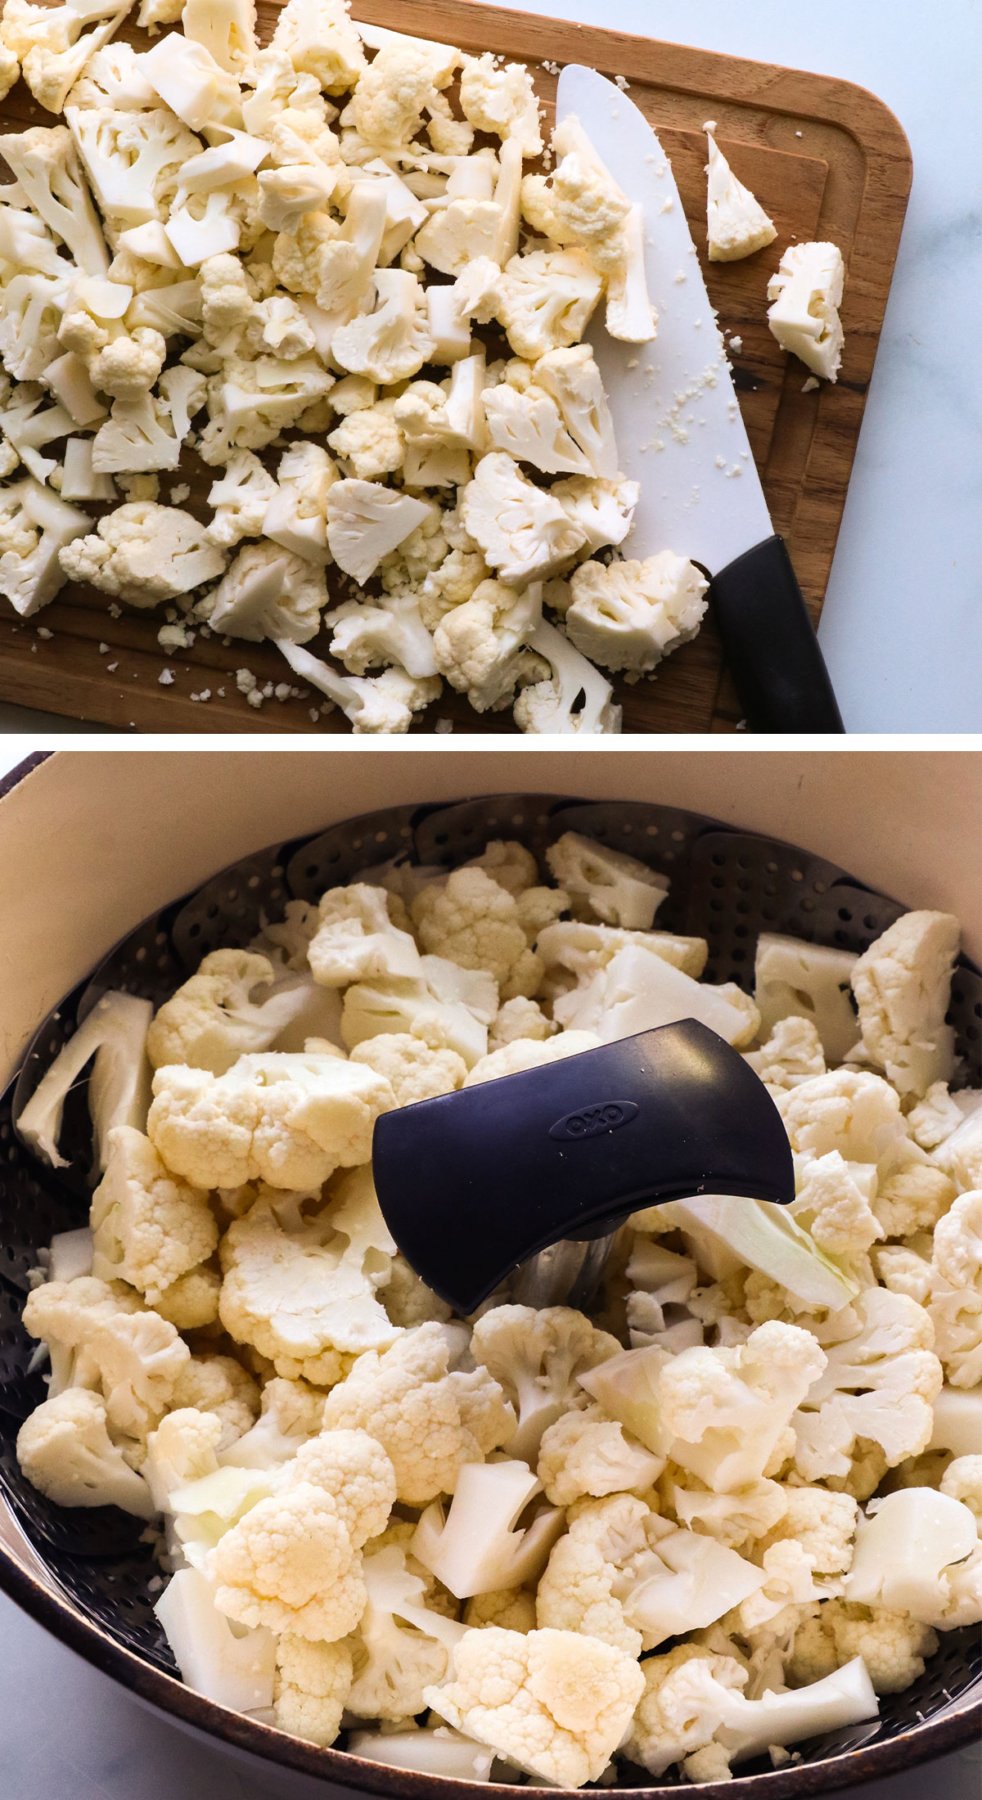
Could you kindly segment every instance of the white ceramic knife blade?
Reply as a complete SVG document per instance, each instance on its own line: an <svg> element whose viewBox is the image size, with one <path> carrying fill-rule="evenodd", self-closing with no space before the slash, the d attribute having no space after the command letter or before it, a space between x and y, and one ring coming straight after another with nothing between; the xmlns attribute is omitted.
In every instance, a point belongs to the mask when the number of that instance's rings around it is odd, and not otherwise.
<svg viewBox="0 0 982 1800"><path fill-rule="evenodd" d="M603 162L629 199L643 207L649 289L659 315L658 339L646 346L627 345L609 337L600 314L590 336L610 399L624 473L640 483L642 495L626 554L641 559L669 548L700 564L713 576L772 536L774 529L750 447L729 364L672 169L652 127L628 95L594 70L574 65L562 70L556 112L560 122L575 114Z"/></svg>

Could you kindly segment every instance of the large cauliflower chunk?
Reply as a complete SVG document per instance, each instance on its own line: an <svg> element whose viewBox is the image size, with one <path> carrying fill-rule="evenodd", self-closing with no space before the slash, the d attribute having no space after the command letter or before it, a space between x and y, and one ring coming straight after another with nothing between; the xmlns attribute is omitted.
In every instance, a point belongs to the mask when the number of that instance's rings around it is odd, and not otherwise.
<svg viewBox="0 0 982 1800"><path fill-rule="evenodd" d="M107 1167L93 1197L91 1216L94 1250L93 1273L104 1280L122 1279L140 1291L153 1306L175 1282L212 1255L218 1243L218 1231L207 1193L171 1176L148 1138L132 1127L120 1126L109 1132Z"/></svg>
<svg viewBox="0 0 982 1800"><path fill-rule="evenodd" d="M191 1354L172 1324L143 1307L138 1295L121 1283L108 1284L91 1276L45 1283L29 1294L22 1317L25 1329L48 1346L51 1364L51 1397L70 1387L84 1387L103 1394L109 1430L140 1445L173 1403L174 1388Z"/></svg>
<svg viewBox="0 0 982 1800"><path fill-rule="evenodd" d="M268 1049L291 1021L298 1006L297 987L264 999L257 997L276 980L276 973L268 958L245 950L223 949L208 953L195 973L158 1009L147 1034L147 1052L154 1068L182 1063L222 1075L243 1055Z"/></svg>
<svg viewBox="0 0 982 1800"><path fill-rule="evenodd" d="M529 1774L559 1786L576 1787L600 1777L625 1734L644 1687L644 1675L631 1657L594 1639L574 1633L547 1629L524 1634L491 1627L467 1633L454 1653L453 1677L445 1686L426 1690L425 1701L454 1727L486 1744Z"/></svg>
<svg viewBox="0 0 982 1800"><path fill-rule="evenodd" d="M209 539L205 528L191 514L174 507L143 501L123 505L99 521L95 534L76 538L60 552L61 569L69 579L90 583L104 593L142 609L188 594L191 590L223 574L226 554Z"/></svg>
<svg viewBox="0 0 982 1800"><path fill-rule="evenodd" d="M156 1071L153 1101L148 1118L148 1133L168 1168L198 1186L235 1188L254 1180L266 1180L274 1187L301 1190L317 1189L340 1167L352 1167L369 1162L374 1119L393 1105L391 1087L373 1071L334 1056L268 1052L243 1056L222 1076L176 1064Z"/></svg>
<svg viewBox="0 0 982 1800"><path fill-rule="evenodd" d="M360 1352L388 1347L398 1335L375 1294L388 1275L395 1245L384 1225L368 1170L344 1180L330 1203L305 1212L301 1195L284 1195L281 1200L259 1200L228 1230L220 1248L224 1277L219 1305L222 1325L237 1342L249 1344L272 1361L279 1375L291 1379L302 1377L323 1387L337 1382Z"/></svg>
<svg viewBox="0 0 982 1800"><path fill-rule="evenodd" d="M950 1079L954 1068L954 1030L945 1023L950 997L951 976L960 941L959 921L951 915L934 912L905 913L858 959L852 974L852 985L859 1011L863 1053L878 1068L882 1068L900 1094L922 1097L934 1082Z"/></svg>
<svg viewBox="0 0 982 1800"><path fill-rule="evenodd" d="M933 1428L933 1404L944 1381L941 1364L934 1352L934 1330L928 1313L910 1297L874 1287L863 1290L850 1310L854 1323L845 1325L841 1340L828 1343L825 1365L811 1385L794 1420L796 1436L795 1466L806 1480L837 1478L847 1481L864 1444L878 1446L888 1468L926 1450Z"/></svg>
<svg viewBox="0 0 982 1800"><path fill-rule="evenodd" d="M332 1643L346 1637L358 1623L367 1602L360 1551L367 1538L383 1528L395 1496L392 1469L378 1445L361 1432L322 1435L296 1457L284 1487L253 1505L221 1538L208 1557L206 1571L214 1584L217 1609L243 1626L261 1626L310 1641Z"/></svg>
<svg viewBox="0 0 982 1800"><path fill-rule="evenodd" d="M411 906L413 922L424 949L465 969L489 971L498 982L503 1000L534 993L542 974L541 964L529 946L517 899L480 868L458 869L443 882L434 882L423 889Z"/></svg>
<svg viewBox="0 0 982 1800"><path fill-rule="evenodd" d="M146 1481L126 1461L122 1451L109 1435L105 1400L86 1388L69 1388L42 1403L25 1421L17 1435L16 1452L21 1471L36 1489L58 1505L66 1507L98 1507L112 1505L143 1519L151 1518L155 1507Z"/></svg>
<svg viewBox="0 0 982 1800"><path fill-rule="evenodd" d="M426 1323L406 1333L384 1353L369 1352L359 1358L350 1374L328 1395L324 1416L325 1427L362 1429L371 1433L387 1452L396 1471L399 1501L422 1507L442 1494L454 1492L459 1471L466 1462L480 1461L509 1438L514 1428L514 1414L500 1386L483 1367L468 1373L452 1367L461 1349L452 1327Z"/></svg>
<svg viewBox="0 0 982 1800"><path fill-rule="evenodd" d="M517 1426L505 1445L512 1455L534 1462L544 1434L572 1406L580 1404L578 1377L619 1353L618 1339L596 1327L581 1313L572 1308L554 1307L540 1309L519 1305L505 1305L488 1310L474 1326L470 1353L501 1385L517 1412Z"/></svg>
<svg viewBox="0 0 982 1800"><path fill-rule="evenodd" d="M708 583L700 571L682 557L666 552L645 562L586 563L574 572L571 584L574 599L566 614L566 629L575 647L602 667L636 673L651 672L661 660L697 634L705 614Z"/></svg>

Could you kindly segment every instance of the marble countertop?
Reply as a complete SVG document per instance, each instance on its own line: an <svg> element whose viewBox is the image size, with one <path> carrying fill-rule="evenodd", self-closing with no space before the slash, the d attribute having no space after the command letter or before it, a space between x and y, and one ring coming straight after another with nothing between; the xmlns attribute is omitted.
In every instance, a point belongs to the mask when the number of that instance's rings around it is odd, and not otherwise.
<svg viewBox="0 0 982 1800"><path fill-rule="evenodd" d="M970 72L982 56L982 11L977 0L944 0L943 19L927 20L920 0L825 0L819 9L767 0L740 7L731 0L528 0L532 12L609 26L840 76L870 88L894 109L911 137L916 173L911 207L820 636L851 733L982 731L978 670L982 662L982 514L978 477L982 461L982 382L977 341L978 294L982 283L982 248L977 173L982 161L982 122ZM90 728L0 705L0 731L24 731L42 742L57 733Z"/></svg>

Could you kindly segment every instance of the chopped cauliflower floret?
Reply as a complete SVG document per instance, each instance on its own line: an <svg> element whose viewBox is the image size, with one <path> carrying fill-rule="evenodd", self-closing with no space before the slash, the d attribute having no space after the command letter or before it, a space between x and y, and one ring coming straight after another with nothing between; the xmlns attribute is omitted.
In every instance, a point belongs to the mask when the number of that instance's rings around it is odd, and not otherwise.
<svg viewBox="0 0 982 1800"><path fill-rule="evenodd" d="M735 176L710 130L707 134L709 152L708 179L709 260L728 262L741 260L772 244L777 236L776 227L755 197Z"/></svg>
<svg viewBox="0 0 982 1800"><path fill-rule="evenodd" d="M223 551L210 541L205 528L188 511L147 502L125 504L100 520L94 535L76 538L60 552L61 568L70 579L90 583L99 590L138 608L150 608L162 601L179 597L222 574L225 558Z"/></svg>
<svg viewBox="0 0 982 1800"><path fill-rule="evenodd" d="M676 649L696 636L705 615L708 583L697 567L668 551L643 563L625 562L608 566L590 561L573 572L572 583L573 601L566 614L566 629L574 645L587 657L607 668L647 674Z"/></svg>
<svg viewBox="0 0 982 1800"><path fill-rule="evenodd" d="M923 1096L935 1081L950 1079L954 1068L954 1031L944 1023L949 1003L952 970L961 935L957 919L944 913L915 912L902 915L857 961L851 977L857 1004L864 1056L884 1072L901 1095Z"/></svg>

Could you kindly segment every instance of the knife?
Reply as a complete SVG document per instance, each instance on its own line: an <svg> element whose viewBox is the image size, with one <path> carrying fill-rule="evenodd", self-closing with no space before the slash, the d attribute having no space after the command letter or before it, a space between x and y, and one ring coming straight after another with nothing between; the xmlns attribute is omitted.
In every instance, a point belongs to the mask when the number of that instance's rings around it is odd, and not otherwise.
<svg viewBox="0 0 982 1800"><path fill-rule="evenodd" d="M615 416L624 474L639 482L642 495L628 549L640 561L669 547L705 569L724 650L750 729L759 733L842 733L844 727L824 661L784 540L775 533L740 409L730 367L671 166L648 120L623 91L592 69L572 65L561 72L557 101L558 121L576 116L597 152L629 200L643 207L649 289L660 318L657 341L641 347L611 339L600 322L590 334Z"/></svg>

